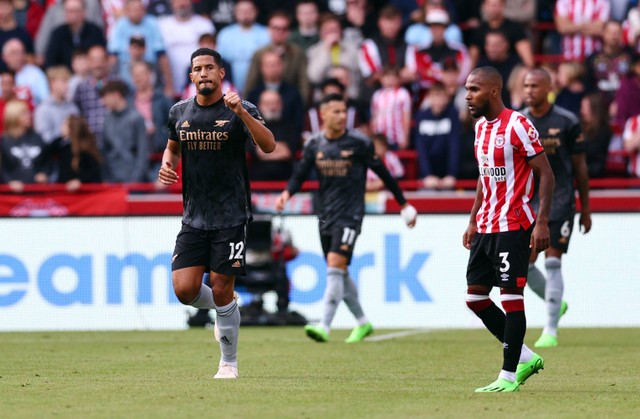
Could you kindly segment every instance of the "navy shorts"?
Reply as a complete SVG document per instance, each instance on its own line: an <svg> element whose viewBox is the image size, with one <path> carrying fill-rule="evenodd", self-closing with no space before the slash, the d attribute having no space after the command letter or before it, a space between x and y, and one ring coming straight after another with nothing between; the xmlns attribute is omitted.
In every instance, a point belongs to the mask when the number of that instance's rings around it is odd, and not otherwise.
<svg viewBox="0 0 640 419"><path fill-rule="evenodd" d="M350 264L356 240L361 230L355 226L335 226L327 233L321 233L320 238L323 251L325 258L326 258L329 252L337 253L347 258L347 264Z"/></svg>
<svg viewBox="0 0 640 419"><path fill-rule="evenodd" d="M522 229L514 231L487 234L477 233L473 239L467 269L467 285L476 285L495 286L503 288L525 287L530 253L530 241L533 225L527 230Z"/></svg>
<svg viewBox="0 0 640 419"><path fill-rule="evenodd" d="M172 270L195 266L205 266L207 270L226 275L245 275L246 225L243 224L232 228L216 230L200 230L183 224L182 228L177 237L175 248L172 258Z"/></svg>

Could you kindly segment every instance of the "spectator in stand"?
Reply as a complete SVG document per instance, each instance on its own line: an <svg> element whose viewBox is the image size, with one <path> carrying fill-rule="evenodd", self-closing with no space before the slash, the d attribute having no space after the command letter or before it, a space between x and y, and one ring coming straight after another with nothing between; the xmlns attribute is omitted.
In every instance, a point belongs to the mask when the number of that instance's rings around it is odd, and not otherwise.
<svg viewBox="0 0 640 419"><path fill-rule="evenodd" d="M295 18L298 26L290 33L289 41L299 46L305 53L309 47L319 41L319 10L316 1L312 0L300 0L296 6L295 11Z"/></svg>
<svg viewBox="0 0 640 419"><path fill-rule="evenodd" d="M73 100L77 86L85 80L89 78L90 70L87 51L82 49L80 49L73 52L71 64L72 70L72 74L68 84L68 93L67 95L70 100Z"/></svg>
<svg viewBox="0 0 640 419"><path fill-rule="evenodd" d="M50 88L50 96L36 107L34 115L34 129L42 138L46 144L50 144L62 135L62 126L65 120L71 115L79 115L79 109L73 102L68 99L68 86L71 75L70 71L64 66L49 67L46 72Z"/></svg>
<svg viewBox="0 0 640 419"><path fill-rule="evenodd" d="M460 116L460 120L463 120L468 113L468 106L465 98L466 94L466 89L459 84L459 75L460 73L456 61L452 59L449 59L444 62L441 74L441 80L452 102ZM429 101L425 100L421 105L421 109L426 109L429 105ZM475 157L473 159L475 162Z"/></svg>
<svg viewBox="0 0 640 419"><path fill-rule="evenodd" d="M239 0L235 6L234 13L236 19L236 23L228 26L219 33L217 40L219 53L228 60L232 67L234 83L239 92L248 93L245 88L245 83L247 79L252 58L256 51L270 43L270 35L265 26L255 22L259 11L253 1L249 0Z"/></svg>
<svg viewBox="0 0 640 419"><path fill-rule="evenodd" d="M509 54L509 48L510 44L504 32L497 30L489 30L485 36L485 55L481 57L478 63L477 67L487 66L491 66L496 68L504 80L508 80L514 68L522 63L517 55ZM510 93L508 89L502 89L502 98L506 107L511 107Z"/></svg>
<svg viewBox="0 0 640 419"><path fill-rule="evenodd" d="M556 0L554 21L557 30L562 36L562 53L564 60L582 61L589 56L600 49L600 38L604 25L610 18L610 0Z"/></svg>
<svg viewBox="0 0 640 419"><path fill-rule="evenodd" d="M305 116L304 128L302 134L303 144L314 134L322 130L322 119L319 104L308 109ZM320 84L320 97L324 97L333 94L339 94L346 98L346 89L344 84L337 78L327 78ZM346 126L348 130L353 130L361 126L361 121L360 114L356 105L353 101L347 99L347 105Z"/></svg>
<svg viewBox="0 0 640 419"><path fill-rule="evenodd" d="M631 59L632 51L624 46L622 34L622 27L620 23L615 21L608 21L603 25L602 36L602 45L600 50L590 55L587 59L586 64L587 72L586 85L592 90L597 90L603 93L603 98L607 101L607 105L612 104L616 92L620 86L620 81L629 71ZM615 116L615 111L611 113Z"/></svg>
<svg viewBox="0 0 640 419"><path fill-rule="evenodd" d="M374 9L368 0L350 0L346 2L346 8L345 13L342 17L343 36L346 41L360 45L365 38L370 38L378 32L376 21L377 21L377 15Z"/></svg>
<svg viewBox="0 0 640 419"><path fill-rule="evenodd" d="M12 0L0 0L0 50L2 50L6 42L12 39L16 39L20 40L28 55L33 55L33 43L32 39L26 30L18 26L14 13L14 6ZM6 63L2 62L0 66L1 67Z"/></svg>
<svg viewBox="0 0 640 419"><path fill-rule="evenodd" d="M95 45L106 46L106 40L102 30L100 27L86 19L84 1L82 0L65 0L63 5L64 9L64 23L56 27L52 32L46 47L44 64L45 68L60 65L64 65L71 69L71 59L73 51L79 49L88 49Z"/></svg>
<svg viewBox="0 0 640 419"><path fill-rule="evenodd" d="M449 17L445 10L439 9L435 9L430 11L425 20L430 27L433 38L432 43L425 47L416 51L413 58L407 65L417 80L419 96L422 98L426 92L435 81L441 81L441 73L444 63L448 60L455 60L459 70L459 82L463 84L471 68L471 61L466 47L462 44L449 43L444 37L444 33L449 21Z"/></svg>
<svg viewBox="0 0 640 419"><path fill-rule="evenodd" d="M106 182L116 182L121 183L144 182L148 180L147 176L150 156L149 149L149 143L145 126L145 121L141 114L128 101L129 90L125 82L118 80L111 80L106 83L100 91L101 98L108 112L104 121L103 142L102 153L104 157L103 177Z"/></svg>
<svg viewBox="0 0 640 419"><path fill-rule="evenodd" d="M623 136L622 135L624 148L629 154L629 159L628 174L634 177L640 177L640 115L635 115L628 119L624 127Z"/></svg>
<svg viewBox="0 0 640 419"><path fill-rule="evenodd" d="M164 151L168 135L166 127L169 111L174 104L174 100L163 93L162 89L157 88L155 80L156 75L152 64L144 61L139 61L132 64L131 69L131 78L133 82L134 89L133 96L133 102L136 109L144 118L150 153L160 153ZM150 169L148 175L148 179L154 179L160 167L161 159L150 161Z"/></svg>
<svg viewBox="0 0 640 419"><path fill-rule="evenodd" d="M606 165L608 157L608 152L612 136L608 112L601 93L597 92L591 92L582 98L580 106L580 116L583 134L585 139L586 151L587 167L589 178L601 178L606 176Z"/></svg>
<svg viewBox="0 0 640 419"><path fill-rule="evenodd" d="M194 2L194 11L198 14L210 19L213 23L217 31L219 32L224 28L234 23L234 9L236 4L236 0L202 0Z"/></svg>
<svg viewBox="0 0 640 419"><path fill-rule="evenodd" d="M381 10L378 19L378 33L372 37L364 40L360 48L359 59L359 68L367 88L371 91L380 87L380 83L383 67L386 64L400 69L401 85L407 84L414 80L414 75L407 67L407 63L415 52L403 39L401 35L402 25L402 16L400 10L389 4Z"/></svg>
<svg viewBox="0 0 640 419"><path fill-rule="evenodd" d="M511 109L518 110L522 109L525 106L524 101L524 78L528 70L526 66L519 64L513 69L509 78L506 83L504 89L508 90L509 102L511 105Z"/></svg>
<svg viewBox="0 0 640 419"><path fill-rule="evenodd" d="M211 34L215 33L215 28L211 20L194 14L191 1L187 0L171 0L171 4L172 14L168 16L163 16L159 18L158 22L162 36L164 47L170 66L170 70L172 79L171 86L177 99L186 86L184 76L190 67L190 52L198 49L198 41L201 35L207 33Z"/></svg>
<svg viewBox="0 0 640 419"><path fill-rule="evenodd" d="M302 98L304 104L308 103L310 98L310 87L307 75L307 58L305 52L296 45L288 41L291 23L291 18L285 11L276 11L269 17L267 29L270 36L271 42L255 52L252 58L245 84L245 91L250 92L262 81L260 68L261 58L264 53L269 51L274 52L280 56L284 66L283 71L283 80L290 84L296 86Z"/></svg>
<svg viewBox="0 0 640 419"><path fill-rule="evenodd" d="M424 189L454 189L458 172L459 159L460 123L458 112L453 105L444 85L440 82L435 82L431 88L427 97L429 108L418 111L415 116L416 125L415 129L414 144L418 155L419 173Z"/></svg>
<svg viewBox="0 0 640 419"><path fill-rule="evenodd" d="M179 92L174 89L170 66L161 32L157 20L154 16L147 14L142 0L125 0L124 15L117 20L108 40L108 49L110 56L110 66L116 70L119 78L131 84L131 73L130 68L133 61L130 50L133 40L144 47L144 53L143 60L148 62L155 66L159 67L162 77L159 81L164 88L165 94L170 97L179 97Z"/></svg>
<svg viewBox="0 0 640 419"><path fill-rule="evenodd" d="M616 105L616 116L614 120L615 125L621 130L624 126L627 120L633 116L640 114L640 89L640 54L635 53L631 59L629 73L622 79L620 87L616 93L615 99Z"/></svg>
<svg viewBox="0 0 640 419"><path fill-rule="evenodd" d="M375 134L384 134L387 139L389 147L393 150L403 150L409 148L410 144L410 139L412 103L411 95L408 90L401 86L400 70L396 67L389 66L385 66L382 71L381 80L381 88L375 91L371 100L371 131Z"/></svg>
<svg viewBox="0 0 640 419"><path fill-rule="evenodd" d="M358 65L359 44L343 39L340 19L335 15L331 13L325 13L321 15L319 27L320 33L320 41L307 49L308 65L308 75L309 79L315 86L319 86L326 76L331 67L341 65L349 70L349 75L350 83L346 85L347 93L347 97L354 100L359 99L360 93L360 75Z"/></svg>
<svg viewBox="0 0 640 419"><path fill-rule="evenodd" d="M43 140L32 128L31 112L28 105L24 101L18 100L11 100L6 105L4 111L4 132L0 140L0 154L1 158L0 165L2 172L2 182L7 184L13 192L23 192L25 184L39 183L43 184L48 183L47 171L49 167L48 154L46 146Z"/></svg>
<svg viewBox="0 0 640 419"><path fill-rule="evenodd" d="M101 166L102 162L102 158L98 150L95 137L90 130L85 119L78 115L71 115L62 123L62 136L60 141L59 160L59 173L57 183L65 183L66 189L71 192L78 190L83 183L98 183L102 182Z"/></svg>
<svg viewBox="0 0 640 419"><path fill-rule="evenodd" d="M30 111L34 109L33 101L30 95L30 90L23 88L17 88L15 84L15 73L10 70L6 69L4 70L0 70L0 135L4 130L4 108L9 101L16 100L21 100L28 104Z"/></svg>
<svg viewBox="0 0 640 419"><path fill-rule="evenodd" d="M45 73L37 66L29 63L22 41L16 38L6 41L2 47L2 58L7 68L15 73L15 81L17 87L21 87L28 88L36 106L46 99L49 95L49 87Z"/></svg>
<svg viewBox="0 0 640 419"><path fill-rule="evenodd" d="M74 94L73 100L78 107L82 116L86 119L91 130L95 135L99 147L102 148L103 144L102 137L104 121L107 110L100 99L100 90L108 81L118 79L109 73L109 66L107 53L105 47L97 45L89 49L87 56L88 58L90 73L89 77L78 85Z"/></svg>
<svg viewBox="0 0 640 419"><path fill-rule="evenodd" d="M419 15L420 19L419 21L410 25L407 29L404 36L405 42L409 45L415 46L421 48L432 43L433 39L430 27L425 21L431 10L441 10L447 12L444 0L425 0L423 4L422 10ZM461 29L456 23L451 22L449 18L444 33L444 37L447 42L463 44L463 37Z"/></svg>
<svg viewBox="0 0 640 419"><path fill-rule="evenodd" d="M625 44L632 48L636 52L640 51L640 2L638 2L636 6L630 8L627 15L625 20L623 22L623 35Z"/></svg>
<svg viewBox="0 0 640 419"><path fill-rule="evenodd" d="M32 40L35 39L37 33L45 12L41 1L37 0L15 0L13 1L15 9L14 14L18 26L26 31Z"/></svg>
<svg viewBox="0 0 640 419"><path fill-rule="evenodd" d="M49 4L36 36L34 45L36 56L36 63L40 65L44 65L46 51L53 31L61 25L65 24L66 17L64 6L65 0L53 0L52 4ZM87 20L104 31L104 21L101 6L101 0L85 0L83 3L85 7L85 15Z"/></svg>
<svg viewBox="0 0 640 419"><path fill-rule="evenodd" d="M528 32L536 18L536 3L540 0L505 0L504 14L506 18L520 25Z"/></svg>
<svg viewBox="0 0 640 419"><path fill-rule="evenodd" d="M272 153L265 153L258 147L252 144L249 147L252 162L249 166L249 175L251 180L273 181L278 180L288 180L291 175L294 161L301 144L301 134L299 129L285 117L283 101L279 93L275 90L267 89L260 94L258 102L258 108L267 126L275 136L276 148Z"/></svg>
<svg viewBox="0 0 640 419"><path fill-rule="evenodd" d="M393 151L389 150L389 145L387 139L384 134L375 134L371 137L376 156L382 161L392 177L398 180L404 176L405 172L402 163L397 155ZM374 171L368 168L365 188L366 192L377 192L385 189L384 183Z"/></svg>
<svg viewBox="0 0 640 419"><path fill-rule="evenodd" d="M293 124L296 130L301 131L304 118L304 102L300 93L296 85L287 82L284 78L284 62L280 55L274 50L265 51L261 54L260 69L260 80L256 85L246 96L246 100L253 103L257 103L262 92L269 89L278 91L282 98L284 113L289 121Z"/></svg>
<svg viewBox="0 0 640 419"><path fill-rule="evenodd" d="M581 63L569 61L571 62L563 62L559 64L557 74L557 86L559 89L554 103L570 111L575 115L579 115L580 113L582 99L585 95L586 89L584 82L585 69Z"/></svg>
<svg viewBox="0 0 640 419"><path fill-rule="evenodd" d="M222 67L225 71L224 80L223 78L221 88L223 93L230 92L238 92L233 82L232 72L230 63L223 59L221 59L222 63ZM215 34L204 34L199 37L198 46L200 48L208 48L213 50L217 50L217 42ZM186 87L182 93L182 99L187 99L196 95L197 93L197 88L190 78L191 68L186 73Z"/></svg>
<svg viewBox="0 0 640 419"><path fill-rule="evenodd" d="M504 32L507 38L510 42L509 51L509 55L517 55L525 66L530 67L534 66L534 58L532 46L522 26L506 18L504 14L505 0L483 0L482 10L484 18L476 32L469 48L471 59L474 66L479 62L480 58L486 55L484 47L486 35L490 30L498 30Z"/></svg>
<svg viewBox="0 0 640 419"><path fill-rule="evenodd" d="M483 0L454 0L455 8L458 13L458 19L457 21L461 28L463 28L462 32L465 45L470 45L472 42L476 31L480 26L482 22L482 14L481 12ZM548 0L552 2L556 0Z"/></svg>

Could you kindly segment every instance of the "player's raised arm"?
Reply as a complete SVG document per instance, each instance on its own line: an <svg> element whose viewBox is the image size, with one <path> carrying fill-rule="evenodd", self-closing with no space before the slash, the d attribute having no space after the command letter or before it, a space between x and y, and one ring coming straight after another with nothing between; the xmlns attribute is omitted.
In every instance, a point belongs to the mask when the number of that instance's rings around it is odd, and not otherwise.
<svg viewBox="0 0 640 419"><path fill-rule="evenodd" d="M276 145L275 139L273 133L267 128L262 119L258 119L249 113L242 104L242 101L238 94L234 92L227 92L224 96L224 102L227 107L237 114L246 126L250 133L254 141L264 153L270 153L275 149Z"/></svg>

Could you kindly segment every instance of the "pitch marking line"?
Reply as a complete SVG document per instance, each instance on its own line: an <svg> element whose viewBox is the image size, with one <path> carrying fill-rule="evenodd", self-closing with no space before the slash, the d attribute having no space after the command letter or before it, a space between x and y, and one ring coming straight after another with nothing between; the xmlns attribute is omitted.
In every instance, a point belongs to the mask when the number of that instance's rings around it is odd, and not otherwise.
<svg viewBox="0 0 640 419"><path fill-rule="evenodd" d="M429 333L433 331L430 329L413 329L404 331L391 333L380 335L374 335L376 336L366 338L363 342L376 342L388 340L405 337L418 334Z"/></svg>

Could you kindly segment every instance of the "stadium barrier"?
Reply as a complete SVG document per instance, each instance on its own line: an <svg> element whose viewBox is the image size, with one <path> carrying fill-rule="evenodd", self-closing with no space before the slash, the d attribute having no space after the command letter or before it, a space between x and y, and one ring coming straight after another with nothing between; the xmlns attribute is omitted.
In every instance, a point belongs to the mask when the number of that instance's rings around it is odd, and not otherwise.
<svg viewBox="0 0 640 419"><path fill-rule="evenodd" d="M149 217L114 217L7 218L2 220L5 239L0 246L0 331L71 330L148 330L185 328L188 308L177 302L172 292L170 268L171 253L180 224L179 216ZM365 312L377 328L464 328L482 326L464 304L467 251L460 242L468 220L467 214L420 215L416 229L407 229L397 215L370 215L366 217L350 271L358 286ZM640 213L597 213L593 215L594 228L587 236L575 233L569 253L563 262L569 311L562 321L565 327L640 327L640 317L634 313L640 291L640 261L631 245L640 234ZM326 272L317 232L317 219L313 216L285 216L284 226L291 231L301 255L287 265L292 284L290 308L299 312L312 321L320 318ZM546 316L543 302L527 290L526 301L529 327L543 326ZM345 307L340 307L334 325L338 328L351 328L355 322ZM276 303L266 294L267 309ZM544 270L542 257L537 263Z"/></svg>

